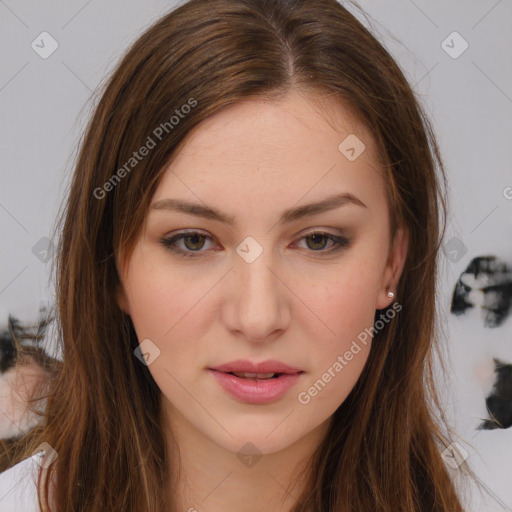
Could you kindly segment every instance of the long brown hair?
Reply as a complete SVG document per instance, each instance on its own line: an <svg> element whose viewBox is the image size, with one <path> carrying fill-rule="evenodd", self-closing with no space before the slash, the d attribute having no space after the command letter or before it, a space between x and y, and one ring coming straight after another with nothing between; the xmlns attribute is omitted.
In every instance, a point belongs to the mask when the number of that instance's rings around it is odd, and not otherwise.
<svg viewBox="0 0 512 512"><path fill-rule="evenodd" d="M463 510L451 470L446 468L441 453L451 441L450 429L443 418L434 383L433 360L440 339L435 307L439 250L446 223L446 176L431 125L414 93L396 62L363 24L336 0L190 0L158 20L131 46L107 82L83 137L66 204L59 220L59 242L55 261L57 317L64 364L55 364L43 393L48 400L43 422L31 432L17 458L29 455L44 441L59 454L47 471L59 484L52 491L55 512L74 511L168 512L174 510L162 491L172 482L175 456L169 452L160 418L160 391L147 368L133 355L138 342L131 320L117 305L115 292L120 280L115 265L116 253L128 257L142 229L148 206L165 168L190 131L214 113L250 97L279 99L291 90L325 94L350 106L375 137L384 164L393 237L398 226L404 224L410 234L408 256L396 293L403 309L375 335L369 359L354 389L334 413L329 431L309 465L310 476L293 511L457 512ZM143 146L152 146L145 157L132 162L133 153ZM458 470L473 475L465 462ZM44 480L46 497L50 479Z"/></svg>

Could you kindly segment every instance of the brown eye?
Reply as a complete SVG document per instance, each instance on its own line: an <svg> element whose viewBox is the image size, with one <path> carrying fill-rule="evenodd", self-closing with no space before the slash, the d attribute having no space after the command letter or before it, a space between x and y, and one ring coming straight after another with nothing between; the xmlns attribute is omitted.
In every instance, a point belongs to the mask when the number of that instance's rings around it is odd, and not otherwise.
<svg viewBox="0 0 512 512"><path fill-rule="evenodd" d="M206 238L206 236L195 233L196 234L192 234L184 236L183 238L186 248L191 250L194 251L201 250L204 245L204 241ZM188 241L186 240L190 240L190 244L186 242Z"/></svg>
<svg viewBox="0 0 512 512"><path fill-rule="evenodd" d="M206 240L212 240L211 237L198 232L185 232L166 238L164 237L159 240L165 248L184 256L190 256L192 257L199 256L208 251L204 250Z"/></svg>
<svg viewBox="0 0 512 512"><path fill-rule="evenodd" d="M301 240L306 240L306 248L311 252L317 252L323 255L343 249L349 245L349 240L342 236L338 236L324 232L314 232L302 237ZM331 246L326 249L326 244L329 240L332 242Z"/></svg>
<svg viewBox="0 0 512 512"><path fill-rule="evenodd" d="M325 248L326 243L329 239L327 235L322 233L316 233L303 237L307 240L312 240L312 244L307 244L310 249L316 250L320 250Z"/></svg>

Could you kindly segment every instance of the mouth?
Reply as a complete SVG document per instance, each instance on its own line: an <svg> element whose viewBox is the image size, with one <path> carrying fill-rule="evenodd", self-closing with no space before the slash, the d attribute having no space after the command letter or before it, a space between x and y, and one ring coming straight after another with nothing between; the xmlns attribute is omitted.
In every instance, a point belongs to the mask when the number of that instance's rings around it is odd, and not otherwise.
<svg viewBox="0 0 512 512"><path fill-rule="evenodd" d="M228 371L223 371L209 368L210 373L225 392L238 401L251 404L267 404L275 401L285 396L288 391L294 386L298 384L301 374L305 372L300 370L292 373L278 372L256 373L252 372Z"/></svg>
<svg viewBox="0 0 512 512"><path fill-rule="evenodd" d="M301 371L293 373L276 372L262 373L238 372L220 372L225 374L232 375L245 380L267 380L276 379L285 375L295 375L304 372Z"/></svg>
<svg viewBox="0 0 512 512"><path fill-rule="evenodd" d="M300 367L292 366L278 360L267 360L259 363L249 360L240 360L233 361L209 368L211 370L233 375L242 378L250 379L253 378L265 379L270 378L278 378L283 375L293 375L304 372Z"/></svg>

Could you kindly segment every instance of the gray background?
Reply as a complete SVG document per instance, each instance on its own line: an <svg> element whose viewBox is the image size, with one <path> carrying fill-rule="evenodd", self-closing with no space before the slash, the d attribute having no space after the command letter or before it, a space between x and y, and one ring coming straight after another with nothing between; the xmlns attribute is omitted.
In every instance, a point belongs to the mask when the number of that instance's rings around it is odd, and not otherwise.
<svg viewBox="0 0 512 512"><path fill-rule="evenodd" d="M512 506L511 466L512 430L476 431L476 426L486 417L485 398L492 385L492 356L512 363L511 318L499 329L484 328L478 311L464 318L448 314L453 286L473 257L491 254L512 262L512 192L512 175L510 171L512 138L512 75L511 38L512 2L508 0L436 1L416 0L363 1L358 2L372 18L372 29L397 60L429 112L436 131L450 181L453 215L445 239L448 252L455 236L466 248L454 257L444 257L440 278L440 313L450 343L443 357L450 368L451 381L442 388L448 417L469 454L469 462L484 481L508 506ZM160 0L138 1L0 0L1 65L0 70L0 223L2 238L0 268L0 325L5 325L9 312L24 321L37 321L40 304L53 304L53 292L49 285L49 268L45 248L70 176L78 141L95 100L91 94L110 71L126 48L150 23L177 4ZM58 49L44 60L30 45L40 43L40 33L47 32L58 42ZM468 509L477 512L503 510L495 505L484 505L475 494ZM455 59L463 41L450 35L456 30L468 44L468 49ZM369 22L345 1L344 3L366 26Z"/></svg>

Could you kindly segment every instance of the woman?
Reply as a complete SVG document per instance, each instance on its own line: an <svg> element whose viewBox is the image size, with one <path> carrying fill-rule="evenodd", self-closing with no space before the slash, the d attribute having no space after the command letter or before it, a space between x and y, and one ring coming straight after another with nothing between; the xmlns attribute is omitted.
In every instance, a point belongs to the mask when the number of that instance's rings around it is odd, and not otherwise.
<svg viewBox="0 0 512 512"><path fill-rule="evenodd" d="M28 435L13 461L31 461L31 477L39 476L41 510L64 511L190 511L194 510L359 511L463 511L463 503L444 460L447 449L463 474L473 475L452 443L438 403L431 370L433 354L439 340L435 322L437 259L446 217L444 169L430 124L398 66L376 38L336 0L190 0L159 20L134 43L107 83L84 137L60 226L56 271L58 320L65 364L55 366L40 398L48 398L44 421Z"/></svg>

